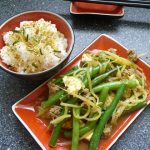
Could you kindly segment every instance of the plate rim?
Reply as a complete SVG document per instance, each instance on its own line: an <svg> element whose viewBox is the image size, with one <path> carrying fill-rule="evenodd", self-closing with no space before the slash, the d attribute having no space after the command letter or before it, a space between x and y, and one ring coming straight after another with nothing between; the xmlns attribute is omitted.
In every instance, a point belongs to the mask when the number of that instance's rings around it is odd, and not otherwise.
<svg viewBox="0 0 150 150"><path fill-rule="evenodd" d="M108 14L104 13L100 13L88 12L75 12L72 10L73 6L73 4L71 1L70 8L70 13L76 15L93 15L102 16L106 16L119 17L123 17L125 13L124 7L122 7L122 13L120 14L112 14L106 13Z"/></svg>
<svg viewBox="0 0 150 150"><path fill-rule="evenodd" d="M15 114L18 119L30 134L40 147L44 150L46 150L46 149L41 142L37 137L28 126L23 120L17 113L15 110L16 107L15 106L21 101L24 99L22 97L22 99L18 101L18 103L17 103L16 103L12 106L12 110L14 114ZM28 96L28 95L33 93L36 89L35 90L31 92L26 96L24 98Z"/></svg>
<svg viewBox="0 0 150 150"><path fill-rule="evenodd" d="M63 67L58 73L54 75L50 78L44 82L36 88L33 90L28 94L12 105L12 110L14 114L15 114L18 119L23 125L31 135L33 138L37 143L43 150L47 150L43 145L41 142L32 131L19 115L17 113L15 109L16 108L15 106L27 97L31 95L33 93L38 89L44 85L56 75L60 73L60 71L61 71L65 68L69 66L78 56L85 52L86 49L90 46L96 41L100 38L104 36L105 37L106 37L115 42L122 47L127 50L129 49L127 48L119 42L110 36L106 34L101 34L96 38L88 45L76 56ZM113 141L109 145L106 150L109 150L115 143L120 137L134 121L143 111L146 107L143 108L137 112L137 113L126 126L118 135L117 137L113 139ZM144 64L150 68L150 65L146 62L143 60L139 58L139 60L143 62ZM150 100L148 100L148 105L150 104Z"/></svg>

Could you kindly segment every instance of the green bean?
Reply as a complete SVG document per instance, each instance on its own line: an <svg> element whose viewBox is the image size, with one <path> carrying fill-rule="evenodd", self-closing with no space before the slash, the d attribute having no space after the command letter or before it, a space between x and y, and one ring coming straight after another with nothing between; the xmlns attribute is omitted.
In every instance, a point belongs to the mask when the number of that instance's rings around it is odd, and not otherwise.
<svg viewBox="0 0 150 150"><path fill-rule="evenodd" d="M89 148L89 150L96 150L99 142L99 140L103 132L103 130L109 119L111 118L112 114L114 111L116 107L119 102L119 101L122 97L126 88L126 85L125 84L121 84L120 87L117 92L111 104L108 108L104 113L101 118L100 118L96 127L94 130L90 143Z"/></svg>
<svg viewBox="0 0 150 150"><path fill-rule="evenodd" d="M69 76L73 75L73 73L80 67L76 66L72 68L71 71L68 72L62 75L58 78L53 81L54 84L58 84L62 83L62 78L65 76ZM94 76L94 75L98 73L100 68L101 67L97 66L95 67L91 67L90 70L90 74ZM83 70L86 71L86 70L87 69Z"/></svg>
<svg viewBox="0 0 150 150"><path fill-rule="evenodd" d="M93 77L97 74L99 73L100 67L101 66L97 66L95 67L91 67L89 68L90 76ZM82 80L86 88L88 85L87 72L86 74L87 69L85 69L85 71L83 75L81 80Z"/></svg>
<svg viewBox="0 0 150 150"><path fill-rule="evenodd" d="M79 133L80 137L81 136L85 134L95 127L97 120L95 121L89 121L85 126L80 128ZM64 131L64 136L68 138L72 136L72 130L66 130L68 131Z"/></svg>
<svg viewBox="0 0 150 150"><path fill-rule="evenodd" d="M95 77L99 74L101 74L105 72L108 66L108 63L103 63L95 67L92 67L91 71L90 69L90 73L91 79Z"/></svg>
<svg viewBox="0 0 150 150"><path fill-rule="evenodd" d="M80 66L75 66L73 67L71 67L73 68L70 70L75 71L80 68L78 67ZM72 75L72 72L71 71L69 72L65 72L67 73L63 74L63 76L68 75ZM75 72L73 72L73 73L74 73Z"/></svg>
<svg viewBox="0 0 150 150"><path fill-rule="evenodd" d="M90 121L83 127L81 127L80 132L79 132L81 137L83 135L85 134L95 127L97 120L95 121Z"/></svg>
<svg viewBox="0 0 150 150"><path fill-rule="evenodd" d="M138 81L135 79L132 80L120 81L109 82L101 84L93 88L93 90L95 93L99 92L105 87L107 87L111 90L115 90L119 88L122 84L126 84L128 86L126 87L132 88L136 87L138 85Z"/></svg>
<svg viewBox="0 0 150 150"><path fill-rule="evenodd" d="M89 70L91 79L95 78L97 75L105 72L107 67L108 67L108 63L102 63L102 64L95 67L90 67L90 69ZM83 76L83 81L86 87L87 87L88 83L87 74L86 71Z"/></svg>
<svg viewBox="0 0 150 150"><path fill-rule="evenodd" d="M80 136L82 136L94 128L95 128L97 121L98 120L93 120L95 121L88 121L85 126L84 126L80 128L80 133L79 131ZM96 115L95 113L94 115L92 114L88 117L95 117Z"/></svg>
<svg viewBox="0 0 150 150"><path fill-rule="evenodd" d="M97 86L93 88L93 91L96 93L101 91L104 87L108 87L111 91L112 90L119 88L122 83L123 85L123 83L127 85L127 87L134 88L138 83L138 81L136 80L129 80L125 81L116 81L102 84ZM65 91L61 90L58 91L53 95L50 96L47 101L42 102L42 107L45 108L53 105L60 100L66 100L68 96L68 95ZM96 69L94 72L95 75L96 71L98 71L97 66Z"/></svg>
<svg viewBox="0 0 150 150"><path fill-rule="evenodd" d="M125 110L122 115L131 113L132 112L136 111L142 108L147 106L147 102L143 101L144 102L140 102L136 105L132 107L128 110Z"/></svg>
<svg viewBox="0 0 150 150"><path fill-rule="evenodd" d="M95 121L86 121L88 122L84 125L86 126L80 127L79 135L81 136L85 134L95 127L97 120L93 120ZM64 136L68 138L71 137L72 133L72 130L66 130L68 131L64 131ZM91 114L90 117L93 117L93 114Z"/></svg>
<svg viewBox="0 0 150 150"><path fill-rule="evenodd" d="M60 100L62 100L62 101L67 99L68 95L65 91L61 90L58 91L49 97L48 100L47 100L43 102L42 103L42 107L45 108L46 108L53 105ZM92 77L93 76L99 72L100 67L98 65L97 67L93 67L92 71L91 72Z"/></svg>
<svg viewBox="0 0 150 150"><path fill-rule="evenodd" d="M64 121L63 121L60 123L55 127L54 128L49 142L49 146L54 147L56 146L57 139L61 130L62 127L64 123ZM73 99L69 99L67 102L71 104L74 104L75 103L77 99L75 98L71 98ZM64 106L63 108L60 115L61 117L63 115L65 111Z"/></svg>
<svg viewBox="0 0 150 150"><path fill-rule="evenodd" d="M69 76L73 75L73 74L79 67L78 66L74 66L70 71L62 75L58 78L54 80L53 79L53 83L58 85L62 83L62 78L65 76Z"/></svg>
<svg viewBox="0 0 150 150"><path fill-rule="evenodd" d="M73 75L73 73L80 67L77 66L75 66L71 69L72 70L62 75L58 78L53 81L54 84L58 84L62 83L62 78L65 76L69 76ZM97 66L95 67L91 67L90 70L90 75L94 76L99 73L100 67L101 66ZM105 63L101 65L105 66L107 64ZM85 70L86 72L86 69Z"/></svg>
<svg viewBox="0 0 150 150"><path fill-rule="evenodd" d="M114 69L109 71L97 77L92 80L92 86L95 86L100 83L105 79L111 74L118 70L118 68L116 68Z"/></svg>
<svg viewBox="0 0 150 150"><path fill-rule="evenodd" d="M62 82L62 77L60 77L56 79L51 82L55 84L57 85L60 85Z"/></svg>
<svg viewBox="0 0 150 150"><path fill-rule="evenodd" d="M101 108L103 108L104 105L107 97L108 96L109 88L108 87L104 87L101 91L100 96L99 95L100 102L102 102Z"/></svg>
<svg viewBox="0 0 150 150"><path fill-rule="evenodd" d="M67 99L68 97L67 93L65 91L61 90L58 91L54 94L49 97L47 101L42 102L41 106L44 108L46 108L53 105L60 100L64 100L63 101Z"/></svg>
<svg viewBox="0 0 150 150"><path fill-rule="evenodd" d="M72 141L71 150L78 150L79 136L79 128L80 126L79 121L81 121L73 116L73 128L72 137ZM77 107L75 110L78 115L79 115L80 111L79 107L78 109Z"/></svg>
<svg viewBox="0 0 150 150"><path fill-rule="evenodd" d="M49 142L49 146L54 147L56 146L57 139L61 130L62 127L64 123L64 121L63 121L60 123L55 127L54 128L52 132L52 134ZM60 115L62 116L63 115L65 110L64 108L64 106Z"/></svg>

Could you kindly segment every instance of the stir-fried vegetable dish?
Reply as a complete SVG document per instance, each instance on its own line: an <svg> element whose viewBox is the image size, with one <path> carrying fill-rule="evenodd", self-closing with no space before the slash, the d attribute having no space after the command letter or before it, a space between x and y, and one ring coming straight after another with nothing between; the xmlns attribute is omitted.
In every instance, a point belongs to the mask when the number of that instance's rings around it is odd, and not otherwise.
<svg viewBox="0 0 150 150"><path fill-rule="evenodd" d="M77 150L78 148L79 141L84 140L89 141L88 150L96 150L98 146L99 141L101 137L108 137L116 124L119 118L124 115L140 109L147 105L146 99L148 92L146 84L146 79L142 70L134 62L124 58L117 55L115 49L110 49L106 51L95 50L93 51L88 51L83 54L80 62L77 66L73 67L70 71L56 79L52 79L52 80L48 82L49 92L49 96L47 100L41 102L41 104L38 109L38 116L49 119L50 123L49 127L54 127L49 142L49 146L53 147L57 146L57 140L60 134L67 138L71 140L71 150Z"/></svg>

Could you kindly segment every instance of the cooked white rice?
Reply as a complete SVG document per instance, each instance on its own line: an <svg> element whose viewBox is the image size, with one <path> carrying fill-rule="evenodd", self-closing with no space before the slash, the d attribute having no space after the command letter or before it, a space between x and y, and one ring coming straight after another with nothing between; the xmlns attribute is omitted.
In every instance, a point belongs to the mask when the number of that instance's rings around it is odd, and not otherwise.
<svg viewBox="0 0 150 150"><path fill-rule="evenodd" d="M67 40L62 33L61 33L57 30L56 26L49 21L45 21L44 19L41 19L37 21L24 21L20 23L20 27L16 27L14 31L10 31L4 34L3 38L6 45L1 50L0 55L4 63L11 66L14 70L20 73L30 73L39 72L45 70L54 66L57 64L66 56Z"/></svg>

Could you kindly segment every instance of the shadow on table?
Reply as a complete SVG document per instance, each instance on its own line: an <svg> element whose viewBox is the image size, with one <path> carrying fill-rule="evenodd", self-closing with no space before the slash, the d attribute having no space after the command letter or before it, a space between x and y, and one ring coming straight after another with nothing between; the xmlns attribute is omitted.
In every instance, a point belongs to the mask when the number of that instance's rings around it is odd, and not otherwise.
<svg viewBox="0 0 150 150"><path fill-rule="evenodd" d="M9 92L10 90L11 99L17 100L16 99L14 96L17 96L18 98L23 95L25 95L30 92L42 83L45 81L28 80L25 80L3 72L3 76L2 76L1 80L5 81L5 84L1 86L5 86L5 87Z"/></svg>
<svg viewBox="0 0 150 150"><path fill-rule="evenodd" d="M138 20L139 21L126 20L126 18L123 19L119 17L104 16L100 16L84 15L69 15L59 14L71 22L73 28L77 30L80 29L80 31L83 27L83 30L86 26L86 30L87 29L96 31L99 30L113 31L111 32L116 31L118 30L118 26L124 26L132 28L137 28L141 29L142 28L146 29L150 29L150 22L146 22L148 21L146 19L145 22Z"/></svg>

